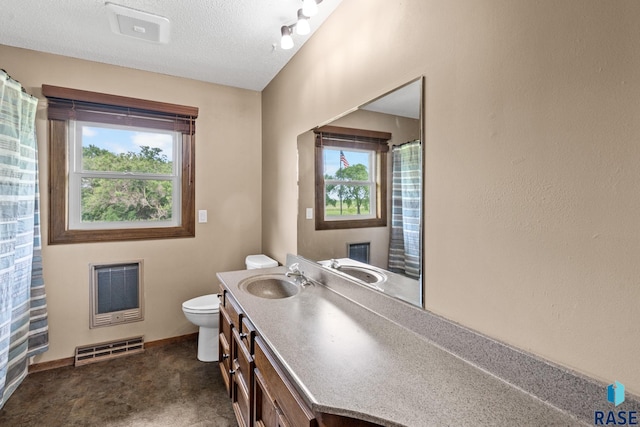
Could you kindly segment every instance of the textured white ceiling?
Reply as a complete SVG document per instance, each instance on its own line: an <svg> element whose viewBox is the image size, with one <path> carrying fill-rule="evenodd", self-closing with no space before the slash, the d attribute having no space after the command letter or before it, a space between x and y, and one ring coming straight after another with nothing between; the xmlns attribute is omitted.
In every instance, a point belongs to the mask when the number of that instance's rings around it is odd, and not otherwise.
<svg viewBox="0 0 640 427"><path fill-rule="evenodd" d="M168 18L171 23L169 44L157 44L112 33L104 0L10 0L0 2L0 40L1 44L193 79L237 87L261 91L286 64L300 47L311 35L303 36L293 35L295 46L290 51L279 48L280 26L293 24L303 0L110 0L117 4ZM310 20L312 34L339 4L342 0L324 0L318 5L319 13Z"/></svg>

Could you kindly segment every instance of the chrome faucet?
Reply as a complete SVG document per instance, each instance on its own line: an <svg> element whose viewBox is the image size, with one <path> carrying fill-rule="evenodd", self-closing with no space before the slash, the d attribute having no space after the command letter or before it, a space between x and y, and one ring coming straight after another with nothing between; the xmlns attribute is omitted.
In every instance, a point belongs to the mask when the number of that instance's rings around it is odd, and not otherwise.
<svg viewBox="0 0 640 427"><path fill-rule="evenodd" d="M288 270L285 274L286 277L296 277L296 281L299 281L301 285L305 285L310 283L310 280L305 276L303 271L300 270L299 265L298 263L295 263L290 266L289 266Z"/></svg>
<svg viewBox="0 0 640 427"><path fill-rule="evenodd" d="M330 263L330 267L334 269L339 269L340 267L340 266L339 262L335 259L331 259Z"/></svg>

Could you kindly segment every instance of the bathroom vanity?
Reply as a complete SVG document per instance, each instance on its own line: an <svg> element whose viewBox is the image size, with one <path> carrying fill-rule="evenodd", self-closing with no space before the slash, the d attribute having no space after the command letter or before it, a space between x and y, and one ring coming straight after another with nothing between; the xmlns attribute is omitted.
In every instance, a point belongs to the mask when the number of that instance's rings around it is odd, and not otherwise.
<svg viewBox="0 0 640 427"><path fill-rule="evenodd" d="M240 426L395 426L488 425L492 426L535 425L588 425L584 414L555 406L509 383L503 378L445 349L446 344L437 343L403 324L403 319L390 319L390 309L420 317L421 311L411 312L410 305L352 282L322 266L300 259L300 268L311 281L301 286L296 278L285 276L286 267L220 273L220 368ZM297 288L279 295L266 287L251 286L256 280L293 283ZM490 354L492 350L485 348L478 341L468 340L472 352ZM510 362L500 360L500 364L508 366ZM585 399L589 399L589 390L585 390ZM527 376L525 367L519 374Z"/></svg>
<svg viewBox="0 0 640 427"><path fill-rule="evenodd" d="M314 414L291 383L268 346L256 331L247 315L243 312L229 290L221 285L220 294L221 299L220 312L220 332L219 341L221 356L219 363L220 370L231 399L236 417L240 426L316 426Z"/></svg>

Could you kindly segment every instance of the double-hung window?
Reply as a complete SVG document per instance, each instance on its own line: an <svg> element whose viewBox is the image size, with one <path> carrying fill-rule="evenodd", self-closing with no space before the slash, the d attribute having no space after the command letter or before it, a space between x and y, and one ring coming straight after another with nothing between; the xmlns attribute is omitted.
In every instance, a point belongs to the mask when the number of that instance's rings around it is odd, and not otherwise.
<svg viewBox="0 0 640 427"><path fill-rule="evenodd" d="M48 99L48 111L50 127L50 243L70 243L119 240L131 240L195 236L194 201L195 191L194 144L196 108L43 85L43 93Z"/></svg>
<svg viewBox="0 0 640 427"><path fill-rule="evenodd" d="M69 230L113 229L145 227L175 227L181 223L181 162L179 146L182 137L179 132L158 130L134 126L122 126L100 123L69 120Z"/></svg>
<svg viewBox="0 0 640 427"><path fill-rule="evenodd" d="M386 226L386 194L388 141L391 137L390 133L328 126L315 129L316 137L316 229L337 229Z"/></svg>
<svg viewBox="0 0 640 427"><path fill-rule="evenodd" d="M326 221L352 219L367 219L374 218L377 204L376 185L376 151L371 149L360 149L328 146L323 148L324 184L325 199L324 212Z"/></svg>

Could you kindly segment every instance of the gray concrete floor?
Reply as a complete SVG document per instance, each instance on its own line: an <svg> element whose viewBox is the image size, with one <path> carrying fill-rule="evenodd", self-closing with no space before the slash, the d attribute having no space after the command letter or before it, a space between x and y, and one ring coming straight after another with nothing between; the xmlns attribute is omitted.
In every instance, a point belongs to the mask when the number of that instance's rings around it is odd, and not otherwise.
<svg viewBox="0 0 640 427"><path fill-rule="evenodd" d="M232 408L216 363L200 363L196 357L196 341L186 341L147 349L144 353L77 367L66 367L29 374L0 411L0 426L6 427L55 426L156 427L169 426L174 427L193 426L224 427L237 426Z"/></svg>

